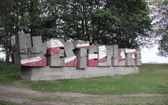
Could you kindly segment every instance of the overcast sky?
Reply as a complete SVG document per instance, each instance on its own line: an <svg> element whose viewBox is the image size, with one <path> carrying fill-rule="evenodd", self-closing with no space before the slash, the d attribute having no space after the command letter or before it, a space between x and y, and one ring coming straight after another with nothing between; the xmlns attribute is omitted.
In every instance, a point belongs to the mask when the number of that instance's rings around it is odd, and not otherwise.
<svg viewBox="0 0 168 105"><path fill-rule="evenodd" d="M141 50L142 62L145 63L150 63L148 62L153 63L168 63L168 58L162 57L157 55L156 53L158 52L157 47L159 46L155 45L154 47L149 49L150 48L144 48Z"/></svg>

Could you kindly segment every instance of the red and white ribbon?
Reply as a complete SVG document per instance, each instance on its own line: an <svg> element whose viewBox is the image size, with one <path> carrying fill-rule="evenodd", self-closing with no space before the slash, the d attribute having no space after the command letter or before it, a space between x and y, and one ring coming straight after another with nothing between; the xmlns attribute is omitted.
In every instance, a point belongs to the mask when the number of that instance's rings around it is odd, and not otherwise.
<svg viewBox="0 0 168 105"><path fill-rule="evenodd" d="M93 66L97 67L98 65L98 54L89 54L88 59L88 66Z"/></svg>
<svg viewBox="0 0 168 105"><path fill-rule="evenodd" d="M118 56L118 61L121 62L125 60L126 59L124 51L121 51L119 57Z"/></svg>
<svg viewBox="0 0 168 105"><path fill-rule="evenodd" d="M46 66L46 58L34 57L33 58L25 59L21 60L21 65L24 66Z"/></svg>
<svg viewBox="0 0 168 105"><path fill-rule="evenodd" d="M99 57L98 61L101 62L106 62L107 60L107 50L105 46L100 46L98 47L99 51L98 57Z"/></svg>
<svg viewBox="0 0 168 105"><path fill-rule="evenodd" d="M56 54L60 54L61 50L60 51L60 47L64 47L64 45L60 40L56 39L49 39L51 40L47 41L47 54L50 55Z"/></svg>
<svg viewBox="0 0 168 105"><path fill-rule="evenodd" d="M132 58L135 59L137 53L136 49L125 49L125 53L128 53L132 54Z"/></svg>
<svg viewBox="0 0 168 105"><path fill-rule="evenodd" d="M66 57L65 60L65 66L70 67L76 67L77 65L77 57L75 56L71 56L73 57Z"/></svg>

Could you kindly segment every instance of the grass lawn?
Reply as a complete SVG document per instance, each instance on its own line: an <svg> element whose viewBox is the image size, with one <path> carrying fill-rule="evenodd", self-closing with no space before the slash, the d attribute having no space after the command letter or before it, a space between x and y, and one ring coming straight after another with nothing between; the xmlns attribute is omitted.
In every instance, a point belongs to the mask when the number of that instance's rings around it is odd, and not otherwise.
<svg viewBox="0 0 168 105"><path fill-rule="evenodd" d="M168 94L168 64L144 64L141 68L141 72L138 74L133 74L124 76L110 77L100 77L85 79L69 79L65 80L49 81L29 81L25 80L21 81L21 83L28 87L29 87L34 90L43 91L50 91L71 92L76 92L88 94L137 94L141 93L154 94ZM20 74L19 67L17 66L1 66L0 69L0 83L11 83L19 79L20 78Z"/></svg>
<svg viewBox="0 0 168 105"><path fill-rule="evenodd" d="M0 105L23 105L21 104L11 102L1 101L0 101Z"/></svg>
<svg viewBox="0 0 168 105"><path fill-rule="evenodd" d="M141 73L137 74L133 74L124 76L110 77L100 77L85 79L70 79L66 80L50 81L40 81L36 82L28 81L23 81L24 84L28 85L31 89L35 90L44 91L52 91L71 92L78 92L88 94L137 94L141 93L156 94L168 94L168 65L166 64L144 64L141 68Z"/></svg>
<svg viewBox="0 0 168 105"><path fill-rule="evenodd" d="M12 65L8 66L2 62L0 62L0 83L6 84L10 84L14 82L15 81L20 79L20 67L18 66Z"/></svg>

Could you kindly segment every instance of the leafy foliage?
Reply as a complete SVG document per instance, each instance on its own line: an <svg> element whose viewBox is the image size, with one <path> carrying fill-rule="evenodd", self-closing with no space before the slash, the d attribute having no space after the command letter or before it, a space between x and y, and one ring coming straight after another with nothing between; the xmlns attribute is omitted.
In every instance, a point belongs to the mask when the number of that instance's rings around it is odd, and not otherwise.
<svg viewBox="0 0 168 105"><path fill-rule="evenodd" d="M159 49L159 55L166 57L168 57L168 33L165 33L162 38L159 42L159 46L158 51Z"/></svg>
<svg viewBox="0 0 168 105"><path fill-rule="evenodd" d="M1 43L3 47L8 46L5 51L9 50L10 40L10 36L17 34L17 32L22 31L26 33L30 33L33 36L42 35L43 39L44 40L48 38L55 37L61 37L68 41L69 38L74 39L78 39L87 40L93 43L109 45L113 44L117 44L121 47L136 48L140 46L146 44L143 39L150 38L150 36L147 32L151 29L151 20L148 15L148 11L147 4L144 0L79 0L23 0L5 0L7 1L0 0L0 14L1 12L0 21L0 40L5 39Z"/></svg>
<svg viewBox="0 0 168 105"><path fill-rule="evenodd" d="M162 11L161 14L162 12L162 17L160 22L161 30L163 33L162 39L159 41L160 46L159 47L159 55L166 57L168 56L168 46L167 48L168 42L168 17L167 19L168 15L168 1L165 0L160 8L160 11Z"/></svg>
<svg viewBox="0 0 168 105"><path fill-rule="evenodd" d="M153 7L153 11L152 15L153 13L152 18L155 20L151 23L153 24L154 35L155 33L156 37L159 37L158 43L159 45L159 49L158 47L159 53L157 53L161 56L167 57L168 55L168 50L167 45L168 39L167 34L168 36L168 17L167 19L168 15L168 2L167 0L164 0L160 1L156 1L151 4Z"/></svg>
<svg viewBox="0 0 168 105"><path fill-rule="evenodd" d="M148 11L146 7L147 6L146 2L144 2L140 0L138 1L116 0L110 1L112 0L104 0L92 1L82 0L82 2L77 0L70 0L65 4L66 8L64 8L65 12L61 15L61 19L62 19L64 23L62 32L64 33L65 37L71 38L74 39L79 39L88 40L93 43L104 44L106 45L117 44L121 47L136 48L140 45L144 44L143 39L144 39L150 35L146 32L149 31L151 27L151 20L148 15Z"/></svg>
<svg viewBox="0 0 168 105"><path fill-rule="evenodd" d="M8 65L9 63L9 58L11 50L10 47L10 39L12 35L16 34L19 30L19 18L21 15L20 10L22 9L22 5L19 4L22 3L22 0L18 0L18 2L15 2L15 0L5 0L7 1L0 0L0 15L1 13L0 18L0 43L5 50L6 54L6 60Z"/></svg>

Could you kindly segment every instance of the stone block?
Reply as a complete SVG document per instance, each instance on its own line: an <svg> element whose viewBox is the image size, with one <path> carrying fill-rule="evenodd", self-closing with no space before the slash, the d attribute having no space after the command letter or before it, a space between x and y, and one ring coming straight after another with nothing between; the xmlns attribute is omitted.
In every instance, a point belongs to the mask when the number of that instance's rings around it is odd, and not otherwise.
<svg viewBox="0 0 168 105"><path fill-rule="evenodd" d="M52 38L54 39L49 39L51 40L47 41L47 55L58 54L62 53L61 52L61 49L64 49L64 41L62 39L58 39Z"/></svg>
<svg viewBox="0 0 168 105"><path fill-rule="evenodd" d="M21 78L27 80L31 80L32 72L31 71L31 67L21 66ZM34 67L34 69L35 69L35 68Z"/></svg>
<svg viewBox="0 0 168 105"><path fill-rule="evenodd" d="M98 46L94 45L93 45L89 47L88 61L88 66L93 67L99 66L98 65Z"/></svg>
<svg viewBox="0 0 168 105"><path fill-rule="evenodd" d="M66 57L70 57L75 55L73 51L75 49L73 43L71 42L66 42L64 47L65 49L65 53Z"/></svg>
<svg viewBox="0 0 168 105"><path fill-rule="evenodd" d="M64 61L65 65L63 66L70 67L76 67L77 65L77 58L75 54L74 55L74 50L75 48L72 42L66 42L64 45L65 54L66 56Z"/></svg>
<svg viewBox="0 0 168 105"><path fill-rule="evenodd" d="M118 66L126 66L126 60L125 49L119 49L118 64Z"/></svg>
<svg viewBox="0 0 168 105"><path fill-rule="evenodd" d="M113 46L106 46L107 48L107 66L112 66L113 64L112 65L113 52Z"/></svg>
<svg viewBox="0 0 168 105"><path fill-rule="evenodd" d="M42 42L42 37L40 36L34 36L33 35L32 40L34 51L35 54L42 54L43 49Z"/></svg>
<svg viewBox="0 0 168 105"><path fill-rule="evenodd" d="M60 50L60 55L59 53L60 58L64 58L65 56L65 51L63 47L61 47Z"/></svg>
<svg viewBox="0 0 168 105"><path fill-rule="evenodd" d="M32 46L31 45L31 36L28 34L18 33L16 36L16 46L18 50L19 55L20 53L20 58L21 60L26 59L30 58L29 57L27 54L28 54L29 50Z"/></svg>
<svg viewBox="0 0 168 105"><path fill-rule="evenodd" d="M64 66L69 67L77 67L77 61L78 63L77 58L75 55L70 57L65 57L64 64Z"/></svg>
<svg viewBox="0 0 168 105"><path fill-rule="evenodd" d="M118 45L113 45L113 59L112 57L113 61L112 59L113 62L113 66L118 66L118 62L119 64L118 60L119 62L118 56L119 58L119 54L117 53L119 53L118 49Z"/></svg>
<svg viewBox="0 0 168 105"><path fill-rule="evenodd" d="M139 66L143 65L142 64L141 57L141 53L140 49L137 49L136 61L136 65Z"/></svg>
<svg viewBox="0 0 168 105"><path fill-rule="evenodd" d="M27 36L19 33L16 38L17 41L15 42L18 42L17 47L20 53L21 54L25 54L25 56L27 52L27 48L29 47L27 44L27 40L30 40L26 38L28 37Z"/></svg>
<svg viewBox="0 0 168 105"><path fill-rule="evenodd" d="M60 67L64 66L64 58L63 57L59 57L61 56L57 54L52 54L54 55L48 56L48 60L47 58L48 62L48 63L49 66L58 67L56 66Z"/></svg>
<svg viewBox="0 0 168 105"><path fill-rule="evenodd" d="M36 67L41 66L46 66L46 58L42 56L42 47L42 43L41 36L37 36L32 38L33 43L32 41L31 43L31 36L28 34L18 33L20 34L16 35L16 43L18 50L21 59L20 60L21 66L30 66L28 67L32 66L34 67L38 66ZM35 53L40 52L41 52L41 53L37 54ZM34 47L31 45L34 44Z"/></svg>
<svg viewBox="0 0 168 105"><path fill-rule="evenodd" d="M81 57L78 63L78 68L81 69L85 69L87 66L87 57L83 57L82 59Z"/></svg>
<svg viewBox="0 0 168 105"><path fill-rule="evenodd" d="M135 62L137 52L136 49L125 49L126 57L126 66L135 66L136 65Z"/></svg>
<svg viewBox="0 0 168 105"><path fill-rule="evenodd" d="M14 64L19 65L20 65L20 55L18 51L16 43L16 39L15 36L12 36L11 39L11 44L12 52L14 59Z"/></svg>
<svg viewBox="0 0 168 105"><path fill-rule="evenodd" d="M107 49L105 45L100 45L102 46L98 46L98 66L108 66L107 57Z"/></svg>
<svg viewBox="0 0 168 105"><path fill-rule="evenodd" d="M46 63L46 59L44 56L43 58L39 57L32 57L34 58L30 58L21 60L21 66L27 66L32 67L30 66L35 67L41 67L46 66L47 62Z"/></svg>
<svg viewBox="0 0 168 105"><path fill-rule="evenodd" d="M43 42L42 45L42 53L44 57L47 53L47 42Z"/></svg>
<svg viewBox="0 0 168 105"><path fill-rule="evenodd" d="M49 39L51 40L47 41L47 53L48 57L47 55L48 59L48 65L50 66L54 66L52 67L56 66L54 67L58 66L62 66L60 67L64 66L64 59L65 61L64 56L65 58L64 49L64 41L60 39Z"/></svg>
<svg viewBox="0 0 168 105"><path fill-rule="evenodd" d="M107 76L124 75L136 73L139 73L139 67L107 67L88 67L84 70L76 70L76 67L51 67L47 66L45 67L25 67L21 69L21 77L24 79L26 79L34 81L43 80L51 80L68 79L86 78L96 77L105 76Z"/></svg>
<svg viewBox="0 0 168 105"><path fill-rule="evenodd" d="M28 59L29 59L28 55L24 54L20 54L21 60Z"/></svg>
<svg viewBox="0 0 168 105"><path fill-rule="evenodd" d="M75 50L75 54L77 57L78 62L77 65L77 69L85 69L87 66L87 49L85 48L79 48L81 49L77 49Z"/></svg>
<svg viewBox="0 0 168 105"><path fill-rule="evenodd" d="M126 56L126 66L132 66L132 55L129 53L127 53Z"/></svg>

